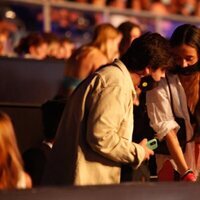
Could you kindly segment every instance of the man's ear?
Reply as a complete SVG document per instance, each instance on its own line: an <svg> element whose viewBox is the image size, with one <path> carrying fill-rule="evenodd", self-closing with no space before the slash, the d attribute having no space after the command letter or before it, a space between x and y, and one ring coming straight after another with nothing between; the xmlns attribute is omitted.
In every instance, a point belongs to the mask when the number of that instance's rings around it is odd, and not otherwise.
<svg viewBox="0 0 200 200"><path fill-rule="evenodd" d="M148 66L146 67L145 68L145 74L148 75L150 74L151 70L149 66Z"/></svg>

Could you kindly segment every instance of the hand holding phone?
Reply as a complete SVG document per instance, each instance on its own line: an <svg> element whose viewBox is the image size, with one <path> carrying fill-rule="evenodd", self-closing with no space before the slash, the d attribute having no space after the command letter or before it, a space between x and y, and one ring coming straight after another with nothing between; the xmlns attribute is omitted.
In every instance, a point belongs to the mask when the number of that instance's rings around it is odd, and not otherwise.
<svg viewBox="0 0 200 200"><path fill-rule="evenodd" d="M158 146L157 139L154 138L154 139L149 140L147 143L147 147L152 150L155 150Z"/></svg>

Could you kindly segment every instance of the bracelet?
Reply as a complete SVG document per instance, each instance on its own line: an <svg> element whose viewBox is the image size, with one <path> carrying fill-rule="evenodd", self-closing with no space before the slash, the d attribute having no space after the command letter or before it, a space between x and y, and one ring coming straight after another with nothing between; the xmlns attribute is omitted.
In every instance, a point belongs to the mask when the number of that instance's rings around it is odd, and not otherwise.
<svg viewBox="0 0 200 200"><path fill-rule="evenodd" d="M186 171L182 177L181 175L181 179L185 179L183 178L190 173L192 173L194 172L190 169L186 170Z"/></svg>

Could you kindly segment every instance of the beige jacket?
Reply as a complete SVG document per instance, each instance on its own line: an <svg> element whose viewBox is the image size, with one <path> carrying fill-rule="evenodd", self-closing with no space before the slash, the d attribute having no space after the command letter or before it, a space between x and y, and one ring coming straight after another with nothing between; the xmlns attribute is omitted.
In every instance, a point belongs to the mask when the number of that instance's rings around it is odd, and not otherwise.
<svg viewBox="0 0 200 200"><path fill-rule="evenodd" d="M59 128L55 144L53 148L53 153L52 158L48 166L48 170L45 176L45 182L51 184L63 184L86 185L109 184L115 184L120 182L120 169L121 163L131 163L135 167L139 166L143 160L145 155L144 149L139 145L131 142L133 127L133 99L135 92L130 75L126 68L118 59L115 64L101 69L97 71L79 85L73 94L65 109Z"/></svg>

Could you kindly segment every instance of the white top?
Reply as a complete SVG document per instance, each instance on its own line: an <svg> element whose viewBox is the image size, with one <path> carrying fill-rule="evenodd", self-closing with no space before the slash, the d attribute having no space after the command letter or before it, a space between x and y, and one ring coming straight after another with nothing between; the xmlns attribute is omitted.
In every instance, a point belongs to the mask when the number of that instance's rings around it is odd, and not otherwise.
<svg viewBox="0 0 200 200"><path fill-rule="evenodd" d="M170 97L169 88L166 79L162 79L159 83L158 87L154 88L154 89L147 92L146 101L147 105L147 109L148 115L150 119L150 124L154 130L157 134L156 137L161 141L170 131L174 129L178 132L179 126L174 119L172 111ZM186 128L187 140L191 139L193 135L193 129L191 125L187 106L187 102L185 93L180 81L177 75L168 75L168 79L170 84L171 91L173 96L173 102L174 112L177 117L181 117L185 119ZM196 173L197 173L195 161L195 146L194 141L186 144L186 150L184 154L186 161L189 167ZM174 162L170 156L166 155L156 155L157 169L159 171L164 163L167 159L171 160L173 165L176 170L177 168Z"/></svg>

